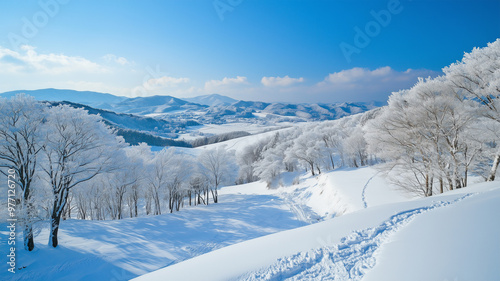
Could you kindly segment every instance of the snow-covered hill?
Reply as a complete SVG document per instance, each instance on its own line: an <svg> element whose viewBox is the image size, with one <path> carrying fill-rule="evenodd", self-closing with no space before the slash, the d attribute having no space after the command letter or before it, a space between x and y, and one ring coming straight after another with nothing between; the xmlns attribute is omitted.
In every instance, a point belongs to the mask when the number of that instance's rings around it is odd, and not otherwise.
<svg viewBox="0 0 500 281"><path fill-rule="evenodd" d="M151 97L144 97L130 98L113 105L113 109L118 112L130 113L134 114L143 115L169 113L176 112L193 111L197 111L205 109L208 106L188 102L171 96L153 96Z"/></svg>
<svg viewBox="0 0 500 281"><path fill-rule="evenodd" d="M487 280L495 281L500 277L500 269L497 264L500 259L500 223L494 216L500 212L500 185L496 182L477 185L461 190L429 198L372 207L312 225L278 233L237 244L186 261L140 277L134 280L316 280Z"/></svg>
<svg viewBox="0 0 500 281"><path fill-rule="evenodd" d="M183 100L193 103L201 104L203 105L212 106L229 105L234 103L238 101L229 97L217 94L211 94L209 95L204 95L191 98L183 98Z"/></svg>
<svg viewBox="0 0 500 281"><path fill-rule="evenodd" d="M46 245L48 227L46 222L39 224L41 231L35 239L37 247L34 252L17 251L18 262L17 266L21 268L15 275L7 275L8 271L0 272L0 279L19 280L105 280L125 280L231 245L266 235L303 226L320 221L328 217L317 212L316 206L327 206L331 199L328 194L343 194L338 201L353 202L357 200L349 196L359 197L366 184L364 180L374 175L374 169L365 169L336 171L322 175L318 178L297 174L284 177L282 187L270 189L262 182L225 187L220 190L220 203L207 206L187 207L176 213L150 217L135 218L111 221L93 221L71 220L64 221L60 230L60 245L56 250ZM368 206L379 204L382 197L378 193L386 194L388 198L400 198L394 201L407 200L389 185L369 185L374 192L367 195ZM336 185L334 179L340 176L356 180L350 185ZM351 212L363 207L360 203L353 205ZM329 217L335 216L335 208L329 210ZM7 243L2 243L2 252L7 252ZM4 240L8 232L3 230L0 236ZM318 197L318 191L326 195ZM352 189L359 192L345 192Z"/></svg>
<svg viewBox="0 0 500 281"><path fill-rule="evenodd" d="M42 230L35 238L37 247L34 252L17 251L17 267L22 268L14 275L6 271L0 272L0 280L125 280L136 277L140 280L399 280L404 276L406 280L498 280L500 269L493 264L500 259L500 224L493 216L499 212L500 186L498 182L473 185L464 189L429 198L412 200L389 184L372 168L337 170L314 177L297 174L284 174L278 187L269 190L263 182L227 187L220 189L220 203L207 206L187 207L176 213L157 216L108 221L66 220L60 231L60 246L56 249L46 246L47 230L46 222L40 224ZM4 242L8 234L3 223L0 236ZM7 253L7 243L2 243L2 252Z"/></svg>

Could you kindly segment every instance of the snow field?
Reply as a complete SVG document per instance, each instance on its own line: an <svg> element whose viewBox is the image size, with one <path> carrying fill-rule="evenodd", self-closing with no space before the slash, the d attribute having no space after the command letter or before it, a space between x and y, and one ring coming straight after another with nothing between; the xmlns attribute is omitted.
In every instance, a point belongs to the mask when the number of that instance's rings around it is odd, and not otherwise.
<svg viewBox="0 0 500 281"><path fill-rule="evenodd" d="M439 222L441 228L453 233L460 241L464 238L459 224L447 225L434 216L439 209L452 214L466 205L484 215L491 216L488 211L494 206L498 206L500 191L498 183L487 183L434 197L367 208L315 224L262 237L217 250L166 268L142 276L134 280L308 280L360 280L372 270L376 272L377 267L385 269L370 280L407 280L403 269L411 267L415 274L412 280L436 280L422 276L433 277L432 273L416 274L426 270L429 258L441 250L434 242L423 248L418 242L418 237L404 238L404 243L398 244L397 255L385 256L386 248L396 236L418 219L423 222ZM497 242L492 245L490 241L499 240L500 226L496 220L492 229L483 232L484 226L468 232L484 238L481 248L493 246L484 256L473 255L477 260L474 264L489 263L497 261L499 246ZM498 280L491 277L500 276L498 267L485 270L484 267L461 269L471 276L487 276L491 278L484 279L462 279L465 280ZM394 266L409 256L412 262L400 270L394 270ZM424 254L415 254L409 251L417 243ZM457 249L461 249L452 236L448 243ZM464 252L451 258L469 260ZM425 228L410 234L417 235L433 229ZM434 233L426 241L437 238L440 233ZM451 267L459 272L460 262ZM455 275L460 281L463 275ZM475 225L481 226L484 221ZM450 258L447 254L443 254L446 258Z"/></svg>

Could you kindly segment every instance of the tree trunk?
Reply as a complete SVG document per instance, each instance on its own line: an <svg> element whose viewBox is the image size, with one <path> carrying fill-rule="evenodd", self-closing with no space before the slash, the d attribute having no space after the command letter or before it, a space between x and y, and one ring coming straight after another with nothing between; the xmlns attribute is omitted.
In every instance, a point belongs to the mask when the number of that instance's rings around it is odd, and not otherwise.
<svg viewBox="0 0 500 281"><path fill-rule="evenodd" d="M335 168L333 157L331 154L331 152L329 155L332 167L332 170L336 169Z"/></svg>
<svg viewBox="0 0 500 281"><path fill-rule="evenodd" d="M69 192L64 186L61 190L61 193L57 194L56 198L54 200L53 209L51 217L49 244L54 248L58 246L58 231L62 214L67 202Z"/></svg>
<svg viewBox="0 0 500 281"><path fill-rule="evenodd" d="M496 176L497 170L500 163L500 150L495 156L491 169L489 177L488 176L487 181L494 181Z"/></svg>
<svg viewBox="0 0 500 281"><path fill-rule="evenodd" d="M23 182L24 188L24 195L23 193L24 199L24 203L26 206L27 216L27 220L23 234L24 238L24 248L29 251L32 251L34 248L34 244L33 231L31 222L32 214L31 215L32 207L30 201L31 200L30 195L31 188L30 187L30 182Z"/></svg>
<svg viewBox="0 0 500 281"><path fill-rule="evenodd" d="M26 250L31 251L34 249L34 243L32 226L30 222L27 222L24 232L24 246Z"/></svg>
<svg viewBox="0 0 500 281"><path fill-rule="evenodd" d="M50 245L55 248L56 247L58 246L58 231L60 222L61 214L57 215L53 215L51 219L51 225L50 234L49 245Z"/></svg>
<svg viewBox="0 0 500 281"><path fill-rule="evenodd" d="M214 203L218 203L218 194L217 187L213 188L215 189L211 189L211 191Z"/></svg>
<svg viewBox="0 0 500 281"><path fill-rule="evenodd" d="M23 234L24 238L24 246L25 250L32 251L34 248L34 242L32 225L31 218L32 217L31 212L31 207L29 202L28 201L27 208L27 220ZM27 199L25 199L25 202L27 202Z"/></svg>

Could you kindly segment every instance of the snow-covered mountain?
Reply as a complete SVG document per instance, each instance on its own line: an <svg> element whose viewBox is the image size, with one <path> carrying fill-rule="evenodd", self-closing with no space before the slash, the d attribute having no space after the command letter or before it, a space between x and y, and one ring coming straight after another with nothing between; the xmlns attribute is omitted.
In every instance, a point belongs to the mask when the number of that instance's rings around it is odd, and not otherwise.
<svg viewBox="0 0 500 281"><path fill-rule="evenodd" d="M196 111L203 110L209 106L192 103L181 99L170 96L152 96L150 97L142 97L130 98L120 102L113 105L113 110L119 112L136 114L141 115L156 114L178 112L192 111Z"/></svg>
<svg viewBox="0 0 500 281"><path fill-rule="evenodd" d="M109 94L94 92L84 92L69 90L44 89L40 90L24 91L23 90L8 92L0 94L3 97L9 97L22 92L35 97L37 100L58 101L67 101L87 105L99 109L104 109L122 113L156 116L161 118L174 119L195 120L204 124L221 124L233 122L248 122L253 123L257 119L275 122L289 121L293 122L327 120L334 120L346 116L367 111L383 105L383 103L344 103L322 104L302 104L270 103L259 101L238 101L228 97L216 94L208 95L185 99L181 99L170 96L156 96L129 98L120 97Z"/></svg>
<svg viewBox="0 0 500 281"><path fill-rule="evenodd" d="M187 142L171 139L176 137L178 132L189 126L194 126L201 125L193 121L175 120L168 120L130 114L116 113L112 111L94 108L86 105L63 101L65 102L51 102L52 105L56 106L60 104L65 104L75 108L84 108L89 114L100 115L105 123L116 130L117 134L123 136L126 142L133 145L144 142L152 146L175 146L182 147L191 146Z"/></svg>
<svg viewBox="0 0 500 281"><path fill-rule="evenodd" d="M0 96L5 98L9 98L16 95L20 93L24 93L28 95L32 96L36 99L42 101L68 101L82 104L90 106L95 108L106 109L112 109L111 105L119 103L127 98L104 93L95 92L87 91L80 91L60 89L56 89L48 88L50 89L30 90L19 90L1 93Z"/></svg>
<svg viewBox="0 0 500 281"><path fill-rule="evenodd" d="M211 106L229 105L234 103L238 101L234 99L229 97L217 94L211 94L209 95L204 95L191 98L183 98L183 100L193 103L194 103Z"/></svg>

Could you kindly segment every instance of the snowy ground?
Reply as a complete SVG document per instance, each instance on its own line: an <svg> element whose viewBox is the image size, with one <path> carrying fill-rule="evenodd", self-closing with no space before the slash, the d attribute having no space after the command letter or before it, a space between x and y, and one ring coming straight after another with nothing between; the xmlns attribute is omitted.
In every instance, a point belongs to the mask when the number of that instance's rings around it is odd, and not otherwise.
<svg viewBox="0 0 500 281"><path fill-rule="evenodd" d="M17 267L26 267L14 274L7 272L7 266L4 262L4 269L0 273L0 280L126 280L189 258L229 245L265 235L306 225L306 223L298 220L285 202L277 196L263 192L253 195L233 192L229 189L221 191L220 203L207 206L189 207L175 213L158 216L127 219L115 221L90 221L70 220L62 222L60 232L60 245L57 250L47 247L48 231L45 227L35 240L37 249L30 254L22 250L17 251ZM1 231L2 256L7 255L6 231ZM265 189L264 184L256 183L236 188ZM2 224L0 229L5 230L6 226ZM19 238L17 244L23 244Z"/></svg>
<svg viewBox="0 0 500 281"><path fill-rule="evenodd" d="M498 182L482 184L459 191L429 198L371 207L315 224L255 239L217 250L186 261L140 277L134 280L403 280L499 280L500 270L497 263L500 259L500 222L495 217L500 211L500 187Z"/></svg>
<svg viewBox="0 0 500 281"><path fill-rule="evenodd" d="M0 280L126 280L145 274L139 280L358 280L403 280L438 280L499 280L500 269L490 263L500 260L500 224L492 214L499 214L500 191L498 183L486 184L422 200L411 200L390 185L373 168L341 169L314 177L302 174L283 174L269 190L263 182L221 188L220 203L207 206L189 207L173 214L111 221L87 221L71 220L62 222L60 233L60 245L56 250L47 246L47 228L36 237L37 248L33 253L17 250L17 267L23 268L15 274L8 273L6 264L0 275ZM0 231L2 255L7 255L6 231ZM417 275L423 268L429 268L429 275ZM405 278L408 271L413 275ZM482 278L468 278L475 275ZM1 230L7 229L2 223Z"/></svg>

